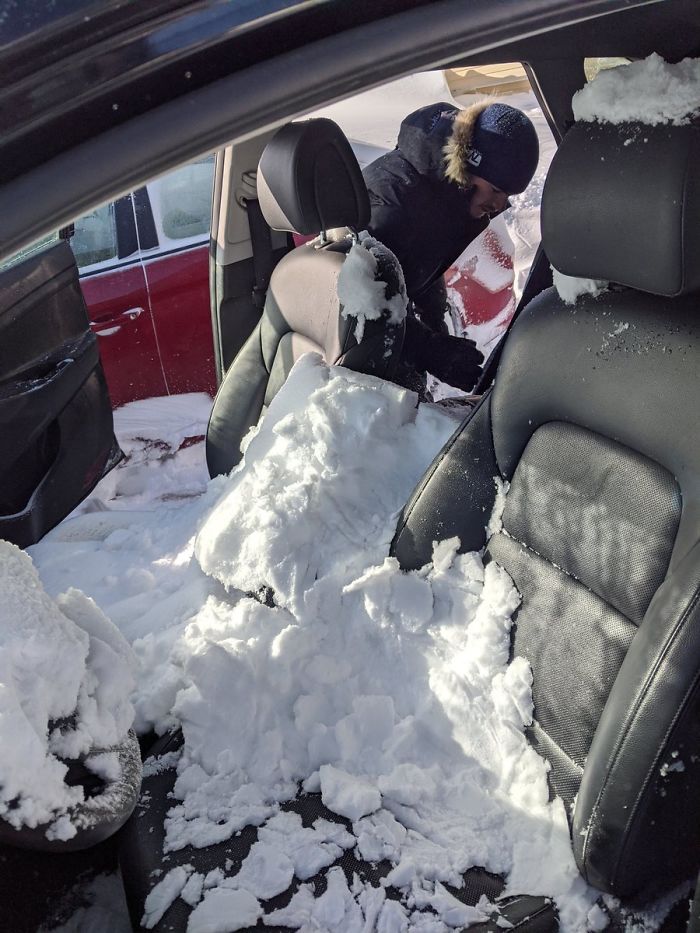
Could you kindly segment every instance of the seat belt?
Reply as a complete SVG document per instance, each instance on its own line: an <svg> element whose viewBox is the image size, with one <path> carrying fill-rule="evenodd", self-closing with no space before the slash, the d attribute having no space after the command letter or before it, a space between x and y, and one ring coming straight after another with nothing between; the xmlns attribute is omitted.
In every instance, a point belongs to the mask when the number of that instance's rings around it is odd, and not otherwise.
<svg viewBox="0 0 700 933"><path fill-rule="evenodd" d="M254 284L252 295L253 304L259 311L263 310L271 275L275 265L270 228L264 218L257 198L246 198L242 200L247 213L253 254Z"/></svg>

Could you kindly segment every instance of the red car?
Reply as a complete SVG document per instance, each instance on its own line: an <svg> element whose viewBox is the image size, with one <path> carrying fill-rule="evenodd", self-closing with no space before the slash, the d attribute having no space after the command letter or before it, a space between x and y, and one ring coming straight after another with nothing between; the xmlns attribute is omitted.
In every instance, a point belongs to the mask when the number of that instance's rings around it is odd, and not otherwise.
<svg viewBox="0 0 700 933"><path fill-rule="evenodd" d="M76 220L70 242L80 270L80 283L89 309L91 330L99 337L99 347L113 405L154 396L202 391L214 394L216 387L209 296L209 239L214 155L180 168L118 200L99 208Z"/></svg>

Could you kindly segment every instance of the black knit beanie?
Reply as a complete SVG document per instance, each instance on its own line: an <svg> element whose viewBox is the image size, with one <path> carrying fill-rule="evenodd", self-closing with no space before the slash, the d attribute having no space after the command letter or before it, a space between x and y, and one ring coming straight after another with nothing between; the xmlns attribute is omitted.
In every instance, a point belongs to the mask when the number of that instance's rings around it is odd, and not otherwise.
<svg viewBox="0 0 700 933"><path fill-rule="evenodd" d="M467 170L472 174L481 177L497 188L509 194L515 194L524 191L534 174L539 159L539 145L536 130L527 116L519 110L503 103L494 103L483 109L476 119L466 157Z"/></svg>

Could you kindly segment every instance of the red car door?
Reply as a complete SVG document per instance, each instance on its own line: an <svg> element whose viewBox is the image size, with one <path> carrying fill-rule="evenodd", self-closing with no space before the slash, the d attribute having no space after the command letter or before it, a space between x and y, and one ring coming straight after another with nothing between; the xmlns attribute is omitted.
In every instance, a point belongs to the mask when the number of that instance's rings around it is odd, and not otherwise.
<svg viewBox="0 0 700 933"><path fill-rule="evenodd" d="M202 391L215 395L216 385L209 288L209 241L214 163L214 156L178 168L148 185L147 193L142 189L138 193L137 208L139 239L154 322L166 383L171 394Z"/></svg>
<svg viewBox="0 0 700 933"><path fill-rule="evenodd" d="M167 394L167 387L161 363L143 266L138 251L131 195L96 210L76 221L71 245L80 269L80 284L88 309L91 330L97 335L100 354L113 406L118 406L130 401Z"/></svg>

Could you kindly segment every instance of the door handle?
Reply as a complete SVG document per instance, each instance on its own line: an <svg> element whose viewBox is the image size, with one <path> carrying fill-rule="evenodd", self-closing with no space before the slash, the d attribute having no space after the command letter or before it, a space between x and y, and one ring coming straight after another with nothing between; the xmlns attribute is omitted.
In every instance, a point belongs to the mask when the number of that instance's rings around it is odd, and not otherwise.
<svg viewBox="0 0 700 933"><path fill-rule="evenodd" d="M122 318L127 318L130 320L136 320L144 311L143 307L134 307L120 313Z"/></svg>
<svg viewBox="0 0 700 933"><path fill-rule="evenodd" d="M95 320L89 322L90 326L98 336L110 336L116 333L121 329L122 323L136 320L144 311L143 307L136 306L115 314L109 314Z"/></svg>

